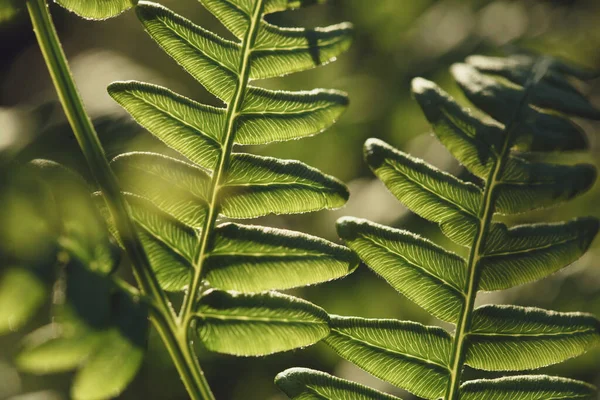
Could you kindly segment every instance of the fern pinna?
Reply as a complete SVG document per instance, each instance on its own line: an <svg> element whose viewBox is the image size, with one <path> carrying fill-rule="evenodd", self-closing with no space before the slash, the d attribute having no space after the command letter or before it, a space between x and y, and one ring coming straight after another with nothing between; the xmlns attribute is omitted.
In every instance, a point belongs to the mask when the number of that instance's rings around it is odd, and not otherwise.
<svg viewBox="0 0 600 400"><path fill-rule="evenodd" d="M443 233L454 242L470 249L466 259L412 233L353 218L338 220L338 233L367 265L398 291L438 318L457 326L453 335L443 329L404 321L332 316L332 334L325 340L338 354L374 375L423 398L452 400L491 399L497 400L588 399L596 398L595 388L585 383L558 377L531 375L464 381L461 377L465 366L488 371L523 371L553 364L580 355L600 341L600 323L594 316L580 313L561 313L541 309L503 305L474 306L478 291L496 291L531 282L553 273L576 260L586 251L599 229L595 218L580 218L561 223L523 225L508 227L493 215L520 213L551 206L584 193L595 182L595 169L589 165L555 165L528 161L528 152L579 149L586 147L583 133L565 115L600 119L600 115L571 83L572 78L586 79L590 74L552 59L518 55L506 58L476 56L452 67L452 74L469 100L493 119L475 117L432 82L419 78L412 81L413 93L438 138L458 160L478 179L476 183L468 183L375 139L368 140L365 145L366 161L375 173L404 205L425 219L438 223ZM388 399L387 395L306 369L291 369L277 377L278 385L293 399Z"/></svg>
<svg viewBox="0 0 600 400"><path fill-rule="evenodd" d="M219 222L221 218L238 219L256 218L271 213L280 214L301 213L343 206L348 196L347 188L340 182L300 162L233 152L234 145L251 145L302 138L325 130L340 116L347 104L347 95L330 89L303 92L272 91L249 85L250 80L274 77L311 68L330 61L349 47L351 27L347 24L311 30L279 27L264 21L264 15L302 6L313 2L278 0L203 0L202 4L218 18L240 41L227 41L157 4L140 1L135 10L146 31L164 50L209 91L226 104L224 109L201 104L161 87L141 82L118 82L110 85L108 91L143 127L186 159L174 158L159 154L134 152L120 155L111 162L129 203L143 243L161 286L167 291L186 291L179 315L179 324L187 336L194 327L202 343L211 351L244 356L258 356L309 345L329 334L328 315L317 306L297 298L269 291L313 284L341 277L352 271L358 263L347 248L308 235L279 229Z"/></svg>

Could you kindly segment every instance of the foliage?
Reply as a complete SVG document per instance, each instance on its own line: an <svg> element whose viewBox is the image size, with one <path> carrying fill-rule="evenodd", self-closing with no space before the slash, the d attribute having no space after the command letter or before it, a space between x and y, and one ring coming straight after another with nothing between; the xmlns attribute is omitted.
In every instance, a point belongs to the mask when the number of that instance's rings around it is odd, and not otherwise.
<svg viewBox="0 0 600 400"><path fill-rule="evenodd" d="M11 174L2 176L3 261L8 265L0 276L0 334L22 328L35 314L38 309L52 297L52 322L26 336L16 362L22 370L34 373L46 373L77 369L72 392L75 398L105 398L114 396L123 390L140 366L146 344L147 326L147 308L108 277L115 269L119 260L117 248L110 242L107 230L90 197L90 189L76 174L53 162L38 159L21 168L10 167Z"/></svg>
<svg viewBox="0 0 600 400"><path fill-rule="evenodd" d="M149 35L190 74L227 105L223 108L202 105L159 86L137 82L116 82L108 88L110 95L153 135L185 157L186 161L152 153L126 153L111 161L130 205L149 259L163 288L170 291L189 290L182 309L182 320L189 324L196 319L200 338L210 350L239 355L263 355L312 344L328 334L327 315L314 305L286 296L256 293L271 290L292 288L338 278L352 271L357 264L348 249L310 236L278 229L229 223L218 225L218 218L254 218L269 214L298 213L341 207L349 195L341 182L299 162L233 152L233 146L296 139L322 131L334 122L348 103L345 95L337 91L276 92L248 85L251 79L273 77L326 63L348 47L348 24L313 31L275 27L262 18L266 14L294 6L286 2L262 1L231 2L222 0L203 2L242 42L227 41L157 4L141 1L135 10ZM230 334L237 340L222 341Z"/></svg>
<svg viewBox="0 0 600 400"><path fill-rule="evenodd" d="M452 67L452 74L465 94L487 116L475 117L432 82L419 78L413 79L413 93L438 138L473 176L473 183L459 179L376 139L369 139L365 145L365 157L369 166L399 200L416 214L439 225L443 233L455 243L469 249L466 259L417 235L359 219L345 217L338 221L338 233L366 264L395 289L439 319L457 325L453 335L442 329L411 322L332 316L332 334L325 340L338 354L379 378L427 399L497 399L596 398L595 389L586 383L551 376L529 375L462 382L464 366L487 371L524 371L554 364L583 353L600 342L600 322L592 315L580 313L562 313L535 308L506 305L474 306L478 291L496 291L538 280L577 260L587 249L598 231L598 221L593 218L581 218L561 223L533 224L508 227L498 217L552 206L582 194L595 182L595 170L589 164L563 165L527 161L532 152L579 149L586 145L582 132L566 115L600 120L600 115L571 83L572 78L589 79L591 74L550 58L519 55L506 58L476 56ZM281 373L275 381L292 398L365 398L364 389L354 389L345 397L322 395L323 387L333 390L341 385L352 385L318 373L292 371Z"/></svg>
<svg viewBox="0 0 600 400"><path fill-rule="evenodd" d="M305 300L275 292L336 279L354 271L359 259L347 248L307 234L280 229L222 221L255 218L269 214L294 214L342 207L349 195L342 182L298 161L265 157L234 151L234 147L298 139L316 134L332 125L347 107L347 96L339 91L319 89L295 92L273 91L250 85L251 80L269 78L309 69L331 62L350 45L351 26L347 23L316 29L284 28L266 22L265 15L314 3L310 1L264 0L207 0L202 2L239 40L228 41L157 4L142 1L134 7L147 33L192 76L224 103L225 107L213 107L195 102L165 88L142 82L115 82L107 91L136 121L177 153L177 157L145 152L120 154L110 163L123 191L138 239L123 234L121 216L111 208L115 194L102 185L110 179L110 171L94 171L101 190L85 200L98 207L117 243L126 249L139 239L152 270L152 276L164 291L185 293L178 315L157 305L159 300L142 285L139 293L115 276L114 252L103 249L109 239L102 225L103 243L88 237L90 250L69 236L56 239L59 249L79 258L76 266L66 263L63 279L66 290L54 323L29 335L16 363L27 372L44 373L78 369L71 395L77 399L108 398L119 394L140 367L147 332L145 305L152 315L177 343L180 354L173 355L190 370L198 368L192 348L196 337L211 351L242 356L260 356L311 345L330 334L329 317L324 310ZM2 314L1 325L13 331L27 319L41 302L41 295L16 308L13 288L15 280L29 284L20 271L6 275L0 300L9 314ZM58 3L86 18L110 18L130 6L129 2L99 0L85 3L62 0ZM77 231L85 219L64 219L71 211L69 201L60 204L68 213L56 218ZM66 63L60 60L49 68L63 68L66 72L54 80L68 82ZM60 199L68 194L49 181L50 188ZM35 11L45 20L38 1Z"/></svg>

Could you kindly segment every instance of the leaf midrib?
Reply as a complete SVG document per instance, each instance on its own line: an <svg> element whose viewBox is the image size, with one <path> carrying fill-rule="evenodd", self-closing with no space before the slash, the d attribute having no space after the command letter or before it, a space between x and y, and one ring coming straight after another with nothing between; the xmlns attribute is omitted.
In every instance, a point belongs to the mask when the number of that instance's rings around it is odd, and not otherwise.
<svg viewBox="0 0 600 400"><path fill-rule="evenodd" d="M215 252L210 254L210 257L217 256L222 256L245 257L306 257L324 257L329 255L323 253L270 253L266 252L262 253L257 252L253 253L246 253L224 252Z"/></svg>
<svg viewBox="0 0 600 400"><path fill-rule="evenodd" d="M554 247L562 246L574 242L581 241L576 235L572 237L558 242L550 243L545 245L541 245L536 247L532 247L520 249L513 251L505 251L501 252L485 253L481 256L481 260L499 257L525 254L537 251L548 249Z"/></svg>
<svg viewBox="0 0 600 400"><path fill-rule="evenodd" d="M213 175L211 187L211 198L207 215L200 239L196 258L194 263L195 271L181 309L180 318L184 321L183 325L187 334L191 333L189 327L192 322L193 311L202 281L203 264L209 253L215 226L219 211L219 190L227 174L235 137L236 121L242 108L244 97L250 78L251 51L260 26L261 16L265 0L255 0L254 9L246 35L242 41L240 65L237 86L232 99L227 108L223 150L220 155L217 168Z"/></svg>
<svg viewBox="0 0 600 400"><path fill-rule="evenodd" d="M568 336L571 335L580 335L594 333L597 331L593 327L588 329L580 330L575 330L564 332L533 333L509 333L501 332L503 333L491 332L480 332L474 331L470 332L468 336L474 337L472 336L501 337L552 337L564 335Z"/></svg>
<svg viewBox="0 0 600 400"><path fill-rule="evenodd" d="M227 315L212 313L200 312L200 311L195 314L199 317L205 319L211 319L225 321L242 321L249 322L247 321L257 322L278 323L285 324L294 323L306 325L323 325L325 322L316 320L312 321L300 319L290 318L275 318L255 316L239 316Z"/></svg>
<svg viewBox="0 0 600 400"><path fill-rule="evenodd" d="M483 245L488 234L494 209L495 189L510 153L510 143L515 130L518 126L518 118L529 97L531 86L541 79L545 74L548 68L548 61L537 61L532 67L529 77L522 92L521 97L514 111L510 122L505 125L505 134L503 146L498 158L494 161L494 165L490 170L486 183L480 206L480 224L472 245L467 265L469 277L467 283L467 298L466 307L462 310L457 327L457 331L453 345L451 373L446 395L446 400L458 400L462 370L465 364L466 350L466 340L471 328L474 307L479 285L480 272L478 268L479 262L483 252Z"/></svg>

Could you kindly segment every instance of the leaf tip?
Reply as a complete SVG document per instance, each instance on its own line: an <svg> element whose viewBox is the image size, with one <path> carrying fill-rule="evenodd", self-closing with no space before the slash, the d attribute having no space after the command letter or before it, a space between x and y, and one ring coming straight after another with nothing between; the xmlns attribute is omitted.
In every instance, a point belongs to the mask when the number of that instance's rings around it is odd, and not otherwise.
<svg viewBox="0 0 600 400"><path fill-rule="evenodd" d="M414 95L421 95L436 89L437 85L430 81L420 77L415 77L411 82L411 90Z"/></svg>
<svg viewBox="0 0 600 400"><path fill-rule="evenodd" d="M370 167L376 168L383 164L385 158L384 149L389 146L384 142L378 139L374 138L370 138L365 142L364 149L364 156L365 160Z"/></svg>
<svg viewBox="0 0 600 400"><path fill-rule="evenodd" d="M336 223L337 230L338 236L344 240L349 241L353 239L357 236L356 227L360 224L361 220L353 217L349 217L345 216L338 219Z"/></svg>
<svg viewBox="0 0 600 400"><path fill-rule="evenodd" d="M276 375L274 382L279 388L282 391L288 396L292 397L302 392L303 386L299 379L302 375L306 374L309 370L305 368L295 367L283 371Z"/></svg>

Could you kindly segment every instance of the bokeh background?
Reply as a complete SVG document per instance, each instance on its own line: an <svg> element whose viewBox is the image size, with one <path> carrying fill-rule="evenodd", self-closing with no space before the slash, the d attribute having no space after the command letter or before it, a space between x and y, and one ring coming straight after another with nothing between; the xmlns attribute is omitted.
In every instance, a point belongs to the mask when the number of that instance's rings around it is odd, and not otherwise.
<svg viewBox="0 0 600 400"><path fill-rule="evenodd" d="M250 149L260 154L299 159L347 182L352 196L345 209L297 216L268 217L260 223L297 230L336 240L335 220L345 214L416 231L452 248L435 226L409 213L368 170L362 160L362 145L368 137L378 137L453 174L466 174L434 137L409 91L411 79L419 75L435 81L466 104L448 73L448 67L473 53L502 54L525 50L548 53L600 71L600 4L597 0L547 1L405 0L333 0L327 5L271 16L280 25L315 27L349 20L356 26L355 42L350 52L324 67L282 78L259 82L270 88L290 89L335 88L348 92L352 103L340 122L326 132L312 138ZM105 91L111 81L135 79L163 85L199 101L218 106L218 102L169 58L143 31L132 11L105 22L85 21L53 5L52 12L88 111L94 118L109 157L127 150L161 150L161 145L133 123ZM22 14L0 27L0 154L14 154L24 162L37 157L59 161L87 176L88 172L71 133L65 123L26 15ZM272 382L277 373L293 365L316 368L410 399L412 398L340 359L322 343L308 348L263 358L238 358L201 352L202 365L218 399L284 400ZM336 314L369 317L408 319L428 324L440 324L362 266L346 279L294 292ZM571 267L542 281L506 291L481 296L481 301L537 306L564 311L580 310L600 314L600 240L596 240L588 253ZM20 373L10 364L24 333L50 321L46 307L21 331L0 338L0 399L67 400L71 374L37 376ZM187 399L184 389L158 337L151 333L146 361L132 385L121 395L121 399ZM600 216L600 183L572 203L513 219L509 222L558 221L580 215ZM600 349L541 372L564 375L600 385ZM163 4L199 24L228 37L229 33L195 0L161 0ZM589 162L600 166L600 124L581 121L590 141L590 151L542 156L567 163ZM600 106L600 80L595 80L586 89L595 104ZM469 370L468 376L491 376ZM123 260L122 271L127 271L127 260Z"/></svg>

